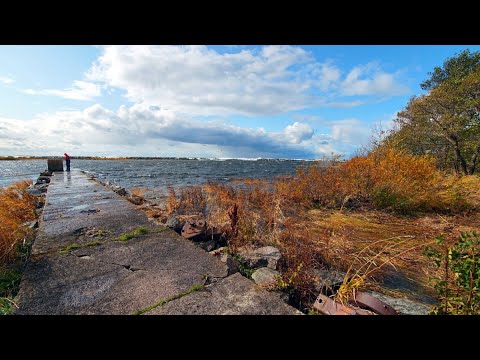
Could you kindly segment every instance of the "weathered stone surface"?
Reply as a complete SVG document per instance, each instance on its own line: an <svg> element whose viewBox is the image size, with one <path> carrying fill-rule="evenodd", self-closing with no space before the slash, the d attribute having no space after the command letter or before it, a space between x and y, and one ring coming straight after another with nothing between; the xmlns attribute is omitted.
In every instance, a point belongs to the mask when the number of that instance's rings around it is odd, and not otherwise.
<svg viewBox="0 0 480 360"><path fill-rule="evenodd" d="M38 190L40 189L32 188L28 188L26 191L32 195L36 196L40 196L44 194L44 191Z"/></svg>
<svg viewBox="0 0 480 360"><path fill-rule="evenodd" d="M125 190L126 189L117 185L112 188L114 192L122 196L123 196L127 195L127 191Z"/></svg>
<svg viewBox="0 0 480 360"><path fill-rule="evenodd" d="M395 298L376 292L370 291L366 292L391 306L396 310L399 311L400 315L428 315L432 307L427 305L416 302L411 300L400 298Z"/></svg>
<svg viewBox="0 0 480 360"><path fill-rule="evenodd" d="M213 239L208 241L202 242L197 242L196 245L200 248L208 252L209 252L215 249L217 245L216 241Z"/></svg>
<svg viewBox="0 0 480 360"><path fill-rule="evenodd" d="M36 184L34 185L34 189L39 190L41 194L46 193L48 188L49 184L45 183L46 184Z"/></svg>
<svg viewBox="0 0 480 360"><path fill-rule="evenodd" d="M281 254L279 250L272 246L268 246L257 248L257 249L245 246L246 247L240 247L237 251L240 256L247 262L249 266L253 268L268 267L272 269L277 269L278 262L281 258Z"/></svg>
<svg viewBox="0 0 480 360"><path fill-rule="evenodd" d="M277 287L277 280L280 275L281 274L277 271L267 267L257 269L252 275L252 278L256 284L264 288L268 289L272 289Z"/></svg>
<svg viewBox="0 0 480 360"><path fill-rule="evenodd" d="M146 313L152 315L180 315L184 314L199 315L297 315L302 314L300 311L288 305L281 300L278 295L269 292L256 285L251 281L237 273L208 286L203 290L195 292L156 308Z"/></svg>
<svg viewBox="0 0 480 360"><path fill-rule="evenodd" d="M50 177L44 176L39 176L37 179L36 184L40 184L49 183L50 181Z"/></svg>
<svg viewBox="0 0 480 360"><path fill-rule="evenodd" d="M32 249L32 255L22 279L19 292L15 301L18 305L17 314L129 314L186 291L196 284L214 283L208 288L216 304L210 304L202 298L194 300L198 313L290 314L296 311L254 284L241 276L215 288L229 273L226 264L164 226L156 225L148 220L145 214L128 201L73 168L70 173L55 173L49 186L44 210L39 222L38 235ZM118 237L139 227L143 226L148 230L147 234L137 236L127 241L114 241ZM63 253L59 252L67 246L73 244L85 246ZM177 312L191 313L189 308ZM93 241L101 243L86 246Z"/></svg>
<svg viewBox="0 0 480 360"><path fill-rule="evenodd" d="M217 249L209 252L212 255L216 257L222 262L226 264L228 269L228 275L231 275L238 272L239 270L239 264L237 260L233 258L229 253L228 255L228 248L226 247L221 247Z"/></svg>
<svg viewBox="0 0 480 360"><path fill-rule="evenodd" d="M182 228L184 224L174 215L170 215L167 219L164 225L172 229L178 233L180 233Z"/></svg>
<svg viewBox="0 0 480 360"><path fill-rule="evenodd" d="M52 178L43 215L40 221L39 234L33 246L32 257L24 275L16 302L19 306L17 314L129 314L152 304L162 298L167 298L187 290L194 284L203 283L206 275L215 280L226 277L228 273L227 266L169 229L149 222L144 213L123 198L73 170L70 175L56 174ZM112 240L123 233L129 232L140 226L146 227L149 232L124 242ZM71 244L83 245L98 240L102 245L83 247L61 255L60 250ZM93 213L81 212L92 208L100 210Z"/></svg>
<svg viewBox="0 0 480 360"><path fill-rule="evenodd" d="M343 272L335 269L314 269L312 274L314 278L314 287L315 291L319 293L321 292L325 294L330 294L331 291L335 292L335 288L339 286L343 281L346 275L347 274Z"/></svg>

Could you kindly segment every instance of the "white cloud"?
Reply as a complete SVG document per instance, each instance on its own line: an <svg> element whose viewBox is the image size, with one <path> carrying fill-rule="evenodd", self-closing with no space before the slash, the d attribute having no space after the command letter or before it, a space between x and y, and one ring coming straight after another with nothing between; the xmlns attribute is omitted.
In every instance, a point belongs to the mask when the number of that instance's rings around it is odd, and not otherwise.
<svg viewBox="0 0 480 360"><path fill-rule="evenodd" d="M35 95L52 95L62 97L67 99L80 100L85 100L83 101L91 100L96 97L101 95L101 86L97 84L87 81L75 80L72 87L63 90L53 89L43 89L39 90L29 89L24 90L25 93Z"/></svg>
<svg viewBox="0 0 480 360"><path fill-rule="evenodd" d="M157 109L138 104L131 107L122 106L115 112L96 104L81 111L64 111L51 114L42 114L31 121L22 121L0 118L0 149L16 153L28 150L38 154L53 149L57 152L67 149L74 149L78 155L99 154L106 149L128 155L136 145L141 148L143 155L170 156L163 151L168 144L174 144L178 154L185 153L187 148L192 151L188 156L230 156L234 157L251 156L274 157L311 157L312 153L306 144L313 134L313 130L307 125L298 121L279 132L267 132L263 129L244 128L217 121L201 121L178 115L172 111ZM12 144L10 140L16 140L21 146Z"/></svg>
<svg viewBox="0 0 480 360"><path fill-rule="evenodd" d="M331 60L322 63L315 60L312 54L299 47L287 46L266 46L258 50L244 50L233 52L219 53L204 46L104 46L100 56L86 74L86 79L95 82L103 82L108 86L124 90L126 98L135 103L145 103L187 114L214 115L240 114L245 115L269 115L307 108L323 106L344 107L356 106L360 104L359 100L350 102L326 101L336 95L377 94L385 95L400 88L393 76L378 69L372 73L364 70L360 67L354 69L342 81L342 72Z"/></svg>
<svg viewBox="0 0 480 360"><path fill-rule="evenodd" d="M12 77L8 76L0 76L0 83L3 83L5 85L9 85L14 83L15 81Z"/></svg>
<svg viewBox="0 0 480 360"><path fill-rule="evenodd" d="M294 122L296 123L287 126L284 130L284 134L286 138L291 143L298 144L303 141L311 139L314 133L313 129L307 124L298 122Z"/></svg>
<svg viewBox="0 0 480 360"><path fill-rule="evenodd" d="M381 69L377 63L368 63L370 64L356 66L350 71L340 85L341 91L345 96L364 95L370 95L374 94L381 95L400 95L405 93L409 90L406 86L397 82L395 74L390 74L383 71Z"/></svg>

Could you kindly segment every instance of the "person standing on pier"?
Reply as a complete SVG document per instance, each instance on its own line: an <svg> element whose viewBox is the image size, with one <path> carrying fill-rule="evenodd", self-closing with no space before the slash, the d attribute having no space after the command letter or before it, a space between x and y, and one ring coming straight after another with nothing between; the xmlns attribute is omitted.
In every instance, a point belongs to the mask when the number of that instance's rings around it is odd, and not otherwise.
<svg viewBox="0 0 480 360"><path fill-rule="evenodd" d="M64 157L66 162L66 171L69 172L70 172L70 156L66 153L64 153Z"/></svg>

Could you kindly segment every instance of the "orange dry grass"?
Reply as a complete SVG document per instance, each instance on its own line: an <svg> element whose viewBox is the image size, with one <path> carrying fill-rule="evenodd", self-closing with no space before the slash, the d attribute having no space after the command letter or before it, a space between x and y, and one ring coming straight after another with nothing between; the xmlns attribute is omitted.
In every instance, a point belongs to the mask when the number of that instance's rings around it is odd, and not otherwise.
<svg viewBox="0 0 480 360"><path fill-rule="evenodd" d="M334 162L328 167L320 162L299 170L295 178L280 178L269 184L264 180L247 179L235 181L235 186L209 183L203 186L177 191L170 187L166 205L168 213L187 214L202 212L209 226L228 230L230 223L229 212L236 203L238 207L237 235L229 238L229 244L233 249L246 244L271 245L280 248L284 259L281 267L283 286L295 288L303 300L312 298L314 281L311 269L332 265L347 271L352 278L342 289L343 295L365 283L372 277L379 279L389 271L401 272L404 277L415 280L422 286L427 287L427 280L434 270L429 261L422 254L421 248L443 232L454 238L458 233L480 225L480 214L474 222L475 213L460 215L460 211L480 209L480 180L476 175L459 178L448 176L437 170L431 158L414 156L388 148L384 148L363 156L359 156L344 162ZM404 217L405 212L417 217Z"/></svg>
<svg viewBox="0 0 480 360"><path fill-rule="evenodd" d="M27 192L26 189L30 184L30 182L24 181L15 184L5 189L0 189L0 264L4 263L15 258L17 251L17 245L28 235L30 230L22 224L35 218L35 212L36 198Z"/></svg>

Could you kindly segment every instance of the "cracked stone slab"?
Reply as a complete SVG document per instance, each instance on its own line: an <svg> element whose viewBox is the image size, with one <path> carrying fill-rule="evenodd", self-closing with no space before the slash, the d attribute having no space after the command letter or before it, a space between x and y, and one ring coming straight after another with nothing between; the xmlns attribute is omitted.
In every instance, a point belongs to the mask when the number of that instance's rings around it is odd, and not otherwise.
<svg viewBox="0 0 480 360"><path fill-rule="evenodd" d="M268 292L240 274L236 273L200 290L163 305L155 308L144 314L153 315L298 315L302 314L300 311L285 303L280 299L278 295Z"/></svg>
<svg viewBox="0 0 480 360"><path fill-rule="evenodd" d="M95 182L86 180L86 176L77 171L72 171L70 175L56 174L52 177L47 194L44 214L60 214L60 216L40 220L38 235L33 246L33 252L21 282L19 292L15 300L19 307L15 314L130 314L163 299L187 291L192 285L205 283L207 279L214 282L227 276L228 272L226 265L181 237L173 231L150 222L143 212L123 198ZM148 229L148 233L126 241L113 241L119 234L130 232L142 225ZM83 245L93 241L100 241L101 245L78 248L67 253L58 253L62 249L71 244ZM101 230L109 235L100 237L90 236L96 232L92 229ZM94 212L81 212L93 208L101 210ZM71 218L64 214L75 214Z"/></svg>

